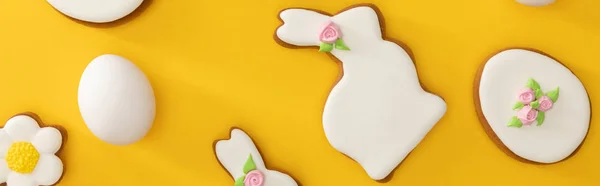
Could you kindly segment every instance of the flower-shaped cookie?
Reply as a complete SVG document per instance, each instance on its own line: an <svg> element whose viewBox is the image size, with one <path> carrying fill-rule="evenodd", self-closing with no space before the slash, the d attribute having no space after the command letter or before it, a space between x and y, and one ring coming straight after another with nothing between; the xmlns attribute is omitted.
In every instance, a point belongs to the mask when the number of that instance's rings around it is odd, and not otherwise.
<svg viewBox="0 0 600 186"><path fill-rule="evenodd" d="M62 139L61 132L55 128L51 127L45 127L41 128L38 122L32 117L25 115L17 115L6 122L4 128L0 129L0 156L5 160L0 162L0 183L7 183L8 186L28 186L51 185L55 184L60 178L63 172L63 166L62 162L55 154L60 148L62 144Z"/></svg>

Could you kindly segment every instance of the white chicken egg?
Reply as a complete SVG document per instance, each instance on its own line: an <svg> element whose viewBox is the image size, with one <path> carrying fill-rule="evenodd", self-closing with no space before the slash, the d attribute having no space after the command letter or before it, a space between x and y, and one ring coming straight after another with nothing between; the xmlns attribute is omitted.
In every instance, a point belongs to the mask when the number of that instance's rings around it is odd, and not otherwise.
<svg viewBox="0 0 600 186"><path fill-rule="evenodd" d="M541 163L554 163L569 157L581 144L585 138L589 129L591 112L590 102L587 91L581 82L570 70L554 59L545 55L532 51L520 49L512 49L498 53L487 61L483 68L479 82L479 87L475 87L478 92L480 107L478 111L483 115L490 129L501 143L517 156L530 161ZM535 89L540 90L539 94L531 95Z"/></svg>
<svg viewBox="0 0 600 186"><path fill-rule="evenodd" d="M78 102L81 115L87 126L95 136L108 143L116 145L126 145L131 144L143 138L152 126L155 115L155 99L152 87L143 72L130 61L117 55L106 54L98 57L91 61L84 71L81 77L78 92Z"/></svg>
<svg viewBox="0 0 600 186"><path fill-rule="evenodd" d="M518 2L525 5L532 6L545 6L550 4L556 1L554 0L517 0L517 2Z"/></svg>
<svg viewBox="0 0 600 186"><path fill-rule="evenodd" d="M136 9L142 4L143 0L47 0L47 2L60 12L70 17L80 20L90 22L98 23L102 23L111 22L117 20L126 16L132 12Z"/></svg>

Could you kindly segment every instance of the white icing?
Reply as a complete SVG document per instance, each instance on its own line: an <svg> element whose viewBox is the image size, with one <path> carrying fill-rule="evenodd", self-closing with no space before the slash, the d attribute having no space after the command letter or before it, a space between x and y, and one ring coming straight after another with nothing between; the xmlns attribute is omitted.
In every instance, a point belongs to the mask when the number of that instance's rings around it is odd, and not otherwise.
<svg viewBox="0 0 600 186"><path fill-rule="evenodd" d="M479 92L482 113L492 129L504 145L514 153L522 158L536 162L545 163L553 163L564 159L573 153L582 142L587 134L590 122L590 105L588 95L580 80L568 69L550 57L530 51L518 49L504 51L492 57L485 65L480 79ZM546 112L544 124L540 126L525 126L521 128L507 127L508 122L517 113L512 108L517 101L517 95L520 89L524 88L529 78L536 80L540 85L544 93L560 87L559 97L552 109Z"/></svg>
<svg viewBox="0 0 600 186"><path fill-rule="evenodd" d="M119 56L107 54L95 58L86 68L81 77L78 92L78 102L81 114L86 124L93 134L105 142L116 145L126 145L131 144L141 139L145 136L152 126L155 114L155 99L151 85L143 72L128 60Z"/></svg>
<svg viewBox="0 0 600 186"><path fill-rule="evenodd" d="M543 6L548 5L556 1L554 0L517 0L517 2L530 6Z"/></svg>
<svg viewBox="0 0 600 186"><path fill-rule="evenodd" d="M45 140L48 139L62 139L62 137L60 131L55 128L51 127L45 127L40 129L39 129L33 138L31 142L36 148L39 152L49 153L52 154L56 153L59 149L62 143L62 140Z"/></svg>
<svg viewBox="0 0 600 186"><path fill-rule="evenodd" d="M47 0L47 2L59 11L64 14L70 17L80 20L89 22L100 23L111 22L126 16L132 12L140 6L143 0Z"/></svg>
<svg viewBox="0 0 600 186"><path fill-rule="evenodd" d="M36 184L34 178L30 175L21 174L14 172L12 172L8 175L7 186L35 186L39 184Z"/></svg>
<svg viewBox="0 0 600 186"><path fill-rule="evenodd" d="M419 82L414 64L410 57L405 50L395 43L383 40L377 14L371 7L356 7L331 17L310 10L300 9L289 9L281 12L280 16L284 23L277 31L277 36L284 42L298 46L319 46L318 33L322 24L329 20L339 25L344 41L351 51L334 50L330 53L342 62L344 74L342 78L331 92L325 106L323 117L323 123L326 136L333 147L356 161L363 167L370 177L376 180L384 179L416 146L445 113L446 103L439 97L424 91Z"/></svg>
<svg viewBox="0 0 600 186"><path fill-rule="evenodd" d="M60 178L57 174L49 174L52 173L61 173L62 175L63 170L63 166L62 162L58 157L53 154L42 154L35 169L31 174L37 184L42 185L52 185L58 181L57 177Z"/></svg>
<svg viewBox="0 0 600 186"><path fill-rule="evenodd" d="M296 186L298 185L293 178L286 174L276 171L267 169L261 156L255 145L249 136L241 130L235 129L231 131L230 140L221 140L216 143L215 150L218 160L234 179L234 180L244 175L243 168L250 154L251 154L258 170L259 170L263 173L265 177L263 186Z"/></svg>
<svg viewBox="0 0 600 186"><path fill-rule="evenodd" d="M5 183L7 181L8 177L11 172L11 171L8 166L6 161L0 161L0 183Z"/></svg>
<svg viewBox="0 0 600 186"><path fill-rule="evenodd" d="M8 186L27 186L52 185L58 181L62 175L63 171L63 166L62 162L55 154L62 144L62 137L59 130L49 127L40 128L38 123L31 117L24 115L19 115L8 120L3 129L0 129L0 144L10 144L8 145L0 145L0 159L5 160L7 150L13 142L31 142L38 151L40 155L39 159L34 170L31 174L23 174L15 172L9 169L6 161L0 161L0 183L6 182Z"/></svg>

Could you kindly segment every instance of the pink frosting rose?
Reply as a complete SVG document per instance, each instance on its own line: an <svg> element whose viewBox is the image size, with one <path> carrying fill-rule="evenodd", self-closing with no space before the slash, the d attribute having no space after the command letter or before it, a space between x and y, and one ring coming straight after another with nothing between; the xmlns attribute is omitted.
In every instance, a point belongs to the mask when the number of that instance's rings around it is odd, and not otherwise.
<svg viewBox="0 0 600 186"><path fill-rule="evenodd" d="M545 112L552 108L553 104L552 100L547 96L543 96L539 98L538 101L540 104L540 106L538 108L539 111Z"/></svg>
<svg viewBox="0 0 600 186"><path fill-rule="evenodd" d="M341 33L338 26L334 23L331 21L327 21L323 27L319 36L319 40L322 42L330 44L335 43L337 39L341 37Z"/></svg>
<svg viewBox="0 0 600 186"><path fill-rule="evenodd" d="M263 186L264 182L264 176L262 172L258 170L254 170L247 173L245 178L244 181L244 186Z"/></svg>
<svg viewBox="0 0 600 186"><path fill-rule="evenodd" d="M532 108L532 107L528 105L526 106L525 106L520 110L517 113L517 117L524 125L528 125L532 123L536 120L538 113L538 111Z"/></svg>
<svg viewBox="0 0 600 186"><path fill-rule="evenodd" d="M518 100L524 104L528 104L533 101L535 100L535 94L532 88L526 88L521 90L518 96Z"/></svg>

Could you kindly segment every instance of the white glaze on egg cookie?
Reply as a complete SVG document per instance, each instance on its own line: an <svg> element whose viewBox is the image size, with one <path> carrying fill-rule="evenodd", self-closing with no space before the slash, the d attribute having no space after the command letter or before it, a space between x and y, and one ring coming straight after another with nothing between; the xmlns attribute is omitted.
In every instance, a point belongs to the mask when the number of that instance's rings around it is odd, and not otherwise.
<svg viewBox="0 0 600 186"><path fill-rule="evenodd" d="M68 16L79 20L96 23L102 23L111 22L117 20L126 16L132 12L136 9L142 4L143 0L47 0L47 2L60 12Z"/></svg>
<svg viewBox="0 0 600 186"><path fill-rule="evenodd" d="M214 148L217 158L220 163L229 173L235 181L234 186L296 186L298 185L294 179L288 175L274 170L267 169L260 153L251 138L243 131L239 129L231 129L230 139L226 140L220 140L216 142Z"/></svg>
<svg viewBox="0 0 600 186"><path fill-rule="evenodd" d="M384 39L377 8L373 5L360 5L352 7L333 16L306 9L286 9L279 15L284 24L276 30L276 36L281 45L293 47L319 47L321 52L328 52L340 61L343 67L343 76L330 93L324 108L323 123L326 136L333 147L358 162L372 179L381 180L388 176L418 144L446 112L446 104L441 98L424 90L420 85L415 66L407 51L398 44Z"/></svg>
<svg viewBox="0 0 600 186"><path fill-rule="evenodd" d="M589 128L591 112L590 101L586 90L581 82L570 70L554 59L545 55L533 51L521 49L511 49L500 52L489 59L481 69L479 79L475 81L475 99L478 109L479 117L488 134L508 155L527 162L544 163L554 163L566 159L576 151L586 137Z"/></svg>

